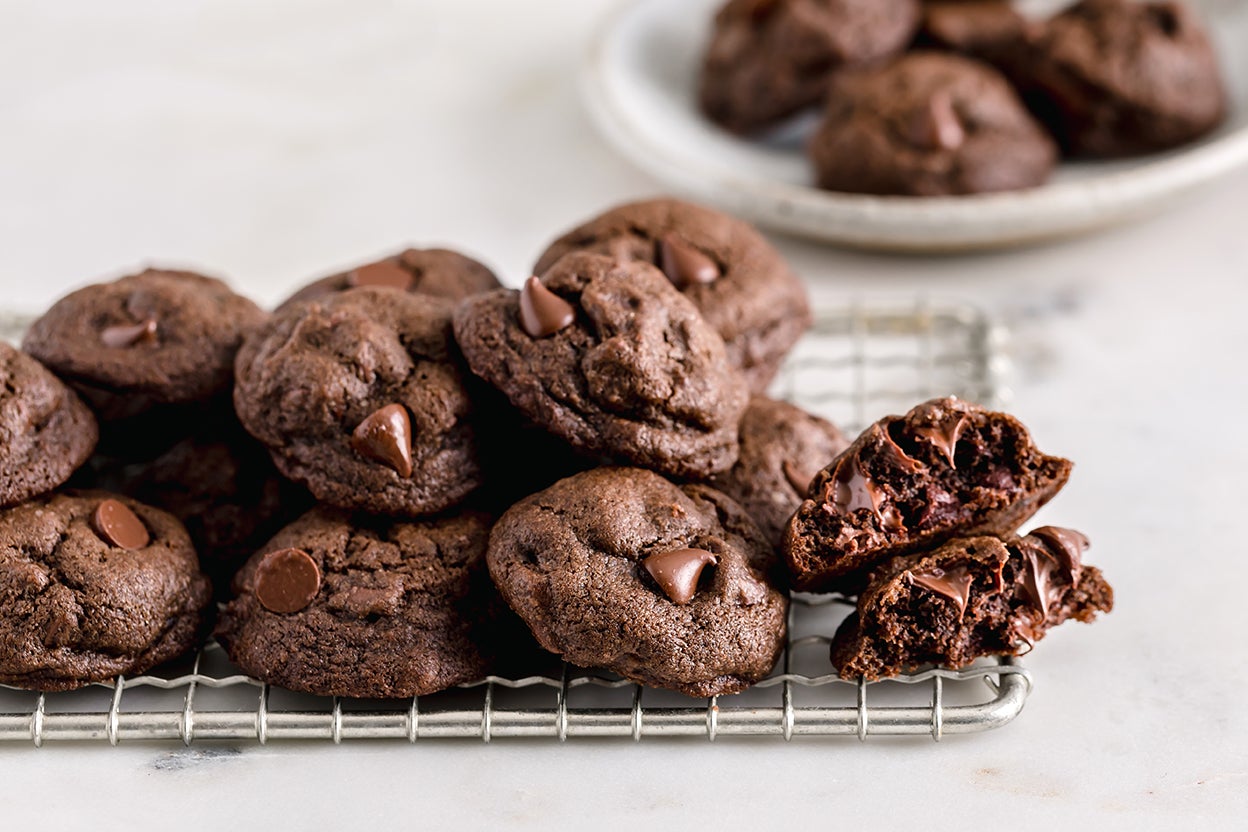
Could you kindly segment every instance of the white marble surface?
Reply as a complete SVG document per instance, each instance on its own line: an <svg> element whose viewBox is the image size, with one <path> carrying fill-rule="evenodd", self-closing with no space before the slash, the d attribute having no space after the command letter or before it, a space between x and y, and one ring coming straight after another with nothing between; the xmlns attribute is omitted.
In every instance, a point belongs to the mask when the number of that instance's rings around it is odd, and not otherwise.
<svg viewBox="0 0 1248 832"><path fill-rule="evenodd" d="M1028 661L1038 685L1022 717L997 733L947 740L716 743L530 743L245 747L236 751L90 747L0 748L0 828L26 821L48 828L140 821L184 828L243 822L322 829L374 826L623 826L793 821L856 828L892 814L894 823L1089 827L1243 829L1248 823L1248 667L1241 635L1248 626L1248 566L1241 528L1248 450L1245 430L1248 281L1248 176L1238 176L1145 224L1052 247L964 258L889 258L779 241L822 299L862 290L900 296L926 292L971 299L996 311L1016 328L1015 405L1045 447L1078 460L1073 482L1042 517L1086 529L1118 594L1118 609L1099 624L1056 631ZM37 308L73 285L153 260L220 271L260 300L272 301L307 277L413 241L462 244L516 280L551 233L616 200L657 191L657 186L607 152L578 108L574 79L579 43L608 4L602 0L417 0L406 2L6 1L0 16L0 276L4 305Z"/></svg>

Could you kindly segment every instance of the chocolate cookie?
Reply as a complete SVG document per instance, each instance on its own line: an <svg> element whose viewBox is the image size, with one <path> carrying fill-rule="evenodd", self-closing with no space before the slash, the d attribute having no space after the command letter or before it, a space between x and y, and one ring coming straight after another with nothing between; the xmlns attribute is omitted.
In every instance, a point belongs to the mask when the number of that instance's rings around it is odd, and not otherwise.
<svg viewBox="0 0 1248 832"><path fill-rule="evenodd" d="M279 312L294 303L362 286L389 287L416 293L431 295L457 301L474 294L498 288L502 285L492 271L480 262L454 251L443 249L409 249L385 259L320 279L300 289L278 307Z"/></svg>
<svg viewBox="0 0 1248 832"><path fill-rule="evenodd" d="M1083 0L1049 21L1028 52L1020 79L1029 103L1056 134L1065 151L1075 156L1110 157L1157 151L1193 141L1217 127L1226 118L1227 98L1217 58L1207 35L1193 13L1180 3L1121 0Z"/></svg>
<svg viewBox="0 0 1248 832"><path fill-rule="evenodd" d="M918 21L918 0L730 0L715 16L713 33L704 58L699 95L701 109L711 120L735 132L746 133L765 128L823 100L830 76L841 67L880 60L901 51L910 41Z"/></svg>
<svg viewBox="0 0 1248 832"><path fill-rule="evenodd" d="M618 258L656 264L698 309L725 341L729 361L744 373L753 392L765 392L788 351L810 325L812 318L805 287L770 243L750 225L714 210L671 199L657 199L618 206L570 231L551 244L536 263L535 272L541 275L568 252L583 250Z"/></svg>
<svg viewBox="0 0 1248 832"><path fill-rule="evenodd" d="M280 528L312 507L312 496L280 475L264 447L252 439L232 418L216 428L183 440L152 460L129 462L96 459L96 484L171 513L185 525L199 556L201 566L219 590L224 592L238 568Z"/></svg>
<svg viewBox="0 0 1248 832"><path fill-rule="evenodd" d="M750 402L740 426L740 450L737 463L728 471L707 483L737 501L756 522L766 537L777 549L781 546L788 521L804 499L811 481L819 469L845 449L850 443L835 425L786 402L756 396Z"/></svg>
<svg viewBox="0 0 1248 832"><path fill-rule="evenodd" d="M606 455L681 477L702 478L727 469L736 460L739 423L748 399L744 380L728 363L722 341L692 305L657 269L641 261L627 262L587 253L574 253L557 262L541 279L531 278L522 291L500 290L466 299L455 311L455 335L473 372L503 392L527 417L586 453Z"/></svg>
<svg viewBox="0 0 1248 832"><path fill-rule="evenodd" d="M1008 0L932 0L923 4L921 22L916 42L921 48L946 50L981 59L998 66L1012 66L1027 39L1031 24Z"/></svg>
<svg viewBox="0 0 1248 832"><path fill-rule="evenodd" d="M172 516L129 499L102 491L48 495L0 512L0 684L49 691L73 689L121 675L137 675L194 647L203 629L205 608L212 593L207 579L198 569L195 552L183 527Z"/></svg>
<svg viewBox="0 0 1248 832"><path fill-rule="evenodd" d="M832 662L843 677L873 679L897 675L932 664L958 668L986 655L1018 655L1029 651L1048 629L1072 619L1090 623L1097 613L1113 610L1113 590L1095 567L1081 565L1087 541L1079 532L1046 526L1022 538L979 537L954 540L932 552L896 558L877 573L859 599L858 608L839 628L831 648Z"/></svg>
<svg viewBox="0 0 1248 832"><path fill-rule="evenodd" d="M653 473L639 469L599 468L564 480L510 508L491 533L488 557L490 572L507 602L526 621L541 645L579 666L606 668L636 682L702 697L738 692L768 675L785 643L788 596L780 590L773 550L743 510L723 494L703 485L678 486Z"/></svg>
<svg viewBox="0 0 1248 832"><path fill-rule="evenodd" d="M955 537L1010 534L1053 497L1068 480L1071 462L1039 452L1024 425L1009 415L995 412L949 397L920 404L903 416L888 416L872 425L827 467L818 473L786 532L785 551L797 589L852 592L860 587L867 571L894 556L929 549Z"/></svg>
<svg viewBox="0 0 1248 832"><path fill-rule="evenodd" d="M424 695L486 676L500 655L514 650L511 643L529 643L527 635L507 610L490 581L484 562L490 520L474 513L410 522L358 516L319 507L287 527L248 561L235 580L238 596L224 608L216 634L233 662L253 676L285 688L330 696L393 698Z"/></svg>
<svg viewBox="0 0 1248 832"><path fill-rule="evenodd" d="M29 329L22 347L71 384L96 411L102 422L126 419L162 405L197 404L228 393L232 382L234 356L245 335L265 321L265 314L250 301L235 294L220 280L182 271L149 270L108 283L89 286L61 298Z"/></svg>
<svg viewBox="0 0 1248 832"><path fill-rule="evenodd" d="M78 397L38 362L5 343L0 342L0 506L13 505L63 484L90 455L98 440L98 429L94 417Z"/></svg>
<svg viewBox="0 0 1248 832"><path fill-rule="evenodd" d="M451 337L451 300L372 287L354 289L291 305L248 339L238 354L235 405L242 425L269 449L280 472L307 487L320 500L344 508L407 516L432 513L454 506L480 485L481 475L472 405L460 359Z"/></svg>
<svg viewBox="0 0 1248 832"><path fill-rule="evenodd" d="M808 148L821 188L842 192L922 196L959 195L1022 189L1043 185L1056 165L1057 151L1053 141L1033 118L1006 79L989 65L956 55L934 52L913 52L884 67L842 74L835 78L824 117Z"/></svg>

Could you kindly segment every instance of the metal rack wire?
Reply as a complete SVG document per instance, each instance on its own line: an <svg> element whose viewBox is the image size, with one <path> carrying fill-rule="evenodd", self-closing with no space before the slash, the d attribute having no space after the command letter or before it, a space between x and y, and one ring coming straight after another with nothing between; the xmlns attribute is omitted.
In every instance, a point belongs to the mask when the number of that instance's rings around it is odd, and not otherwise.
<svg viewBox="0 0 1248 832"><path fill-rule="evenodd" d="M467 738L485 741L511 737L566 739L589 737L766 737L928 735L934 739L1002 727L1021 712L1031 688L1031 675L1014 659L987 661L959 671L938 668L878 683L841 680L828 664L828 648L837 624L853 606L839 596L796 596L790 611L790 639L777 672L745 693L702 701L641 687L612 675L569 667L523 678L492 677L442 693L400 701L364 701L306 696L277 689L237 672L214 641L193 656L144 676L95 685L80 691L42 694L0 686L0 740L42 744L57 741L211 741L321 740ZM949 393L990 405L1002 404L1002 331L974 307L923 300L901 305L862 303L821 310L809 335L796 347L774 391L837 422L852 433L884 413L901 411L924 399ZM0 317L0 338L15 339L25 321Z"/></svg>

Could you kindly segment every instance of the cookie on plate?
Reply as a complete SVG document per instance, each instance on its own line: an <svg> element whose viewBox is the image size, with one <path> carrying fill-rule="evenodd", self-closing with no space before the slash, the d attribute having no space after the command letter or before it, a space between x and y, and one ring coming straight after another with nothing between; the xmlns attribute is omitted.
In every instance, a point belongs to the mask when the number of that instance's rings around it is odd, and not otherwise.
<svg viewBox="0 0 1248 832"><path fill-rule="evenodd" d="M740 450L737 463L728 471L712 479L707 483L737 501L755 521L774 546L780 547L788 522L803 500L816 473L849 445L849 440L830 422L787 402L756 396L750 402L740 425Z"/></svg>
<svg viewBox="0 0 1248 832"><path fill-rule="evenodd" d="M12 505L62 485L90 457L98 438L98 428L94 416L76 395L37 361L5 343L0 341L0 506Z"/></svg>
<svg viewBox="0 0 1248 832"><path fill-rule="evenodd" d="M918 21L918 0L730 0L716 14L710 41L704 57L699 94L700 108L711 120L737 133L747 133L766 128L822 101L831 75L841 67L877 61L901 51L910 41Z"/></svg>
<svg viewBox="0 0 1248 832"><path fill-rule="evenodd" d="M1114 592L1097 568L1081 564L1088 540L1077 531L1045 526L1022 538L978 537L951 541L935 551L896 558L875 574L860 597L857 609L838 629L831 650L833 664L844 678L864 677L870 680L902 674L932 664L958 668L986 655L1018 655L1029 651L1049 629L1071 619L1090 623L1098 613L1112 611Z"/></svg>
<svg viewBox="0 0 1248 832"><path fill-rule="evenodd" d="M918 196L961 195L1023 189L1039 186L1047 180L1056 164L1057 150L1054 142L1029 112L1004 76L987 64L954 54L914 51L883 67L837 75L822 121L807 147L821 188L842 192Z"/></svg>
<svg viewBox="0 0 1248 832"><path fill-rule="evenodd" d="M996 66L1012 66L1027 39L1032 24L1018 11L1010 0L930 0L922 5L922 17L916 44L922 48L950 51L984 60Z"/></svg>
<svg viewBox="0 0 1248 832"><path fill-rule="evenodd" d="M813 480L803 502L786 530L785 551L795 586L802 590L855 592L860 587L868 571L894 556L929 549L955 537L1011 534L1065 485L1072 465L1068 460L1042 454L1018 419L948 397L920 404L903 416L888 416L872 425Z"/></svg>
<svg viewBox="0 0 1248 832"><path fill-rule="evenodd" d="M366 286L290 305L249 338L239 352L234 400L238 416L246 430L268 447L280 472L307 487L318 499L339 507L393 515L413 516L437 512L458 504L482 482L467 374L450 334L453 303L447 299Z"/></svg>
<svg viewBox="0 0 1248 832"><path fill-rule="evenodd" d="M531 278L520 291L500 290L467 299L457 307L454 320L456 338L473 372L504 393L529 419L589 455L604 455L680 477L702 478L730 468L737 456L738 426L748 400L744 378L729 365L722 340L687 299L654 267L641 261L621 261L579 251L560 260L540 278Z"/></svg>
<svg viewBox="0 0 1248 832"><path fill-rule="evenodd" d="M160 405L198 404L228 393L233 377L234 356L246 334L261 325L267 316L254 303L232 292L223 281L188 272L149 269L139 274L79 289L59 300L31 326L23 342L24 349L73 386L96 411L107 433L110 421L134 416Z"/></svg>
<svg viewBox="0 0 1248 832"><path fill-rule="evenodd" d="M224 608L216 634L233 662L250 674L274 685L320 695L368 698L400 698L427 694L486 676L500 658L530 648L531 639L506 608L490 580L484 561L490 523L484 514L466 513L413 522L361 516L319 507L286 527L249 560L235 580L236 598Z"/></svg>
<svg viewBox="0 0 1248 832"><path fill-rule="evenodd" d="M211 590L208 579L199 571L195 551L183 526L169 514L108 492L72 492L36 498L16 507L0 510L0 684L45 691L73 689L122 675L134 676L194 648L203 632Z"/></svg>
<svg viewBox="0 0 1248 832"><path fill-rule="evenodd" d="M598 468L569 478L514 505L491 532L488 557L490 572L506 600L528 625L542 646L578 666L606 668L635 682L703 697L738 692L768 675L785 643L788 596L781 590L774 551L742 509L724 495L704 485L676 485L650 471L626 468Z"/></svg>
<svg viewBox="0 0 1248 832"><path fill-rule="evenodd" d="M1134 2L1130 0L1082 0L1046 23L1019 68L1019 79L1029 103L1054 132L1066 153L1078 156L1113 157L1157 151L1188 143L1210 132L1224 120L1227 110L1227 97L1216 54L1204 27L1187 7L1177 2Z"/></svg>
<svg viewBox="0 0 1248 832"><path fill-rule="evenodd" d="M456 251L444 249L408 249L400 253L366 265L320 279L300 289L278 307L278 312L294 303L363 286L388 287L458 301L473 294L498 288L502 285L492 271L481 263Z"/></svg>
<svg viewBox="0 0 1248 832"><path fill-rule="evenodd" d="M624 260L636 260L654 264L689 298L725 341L729 361L745 375L753 392L765 392L791 347L811 324L812 317L805 287L773 246L752 226L725 214L694 204L665 198L620 205L564 234L547 248L534 268L541 275L568 252L588 251Z"/></svg>

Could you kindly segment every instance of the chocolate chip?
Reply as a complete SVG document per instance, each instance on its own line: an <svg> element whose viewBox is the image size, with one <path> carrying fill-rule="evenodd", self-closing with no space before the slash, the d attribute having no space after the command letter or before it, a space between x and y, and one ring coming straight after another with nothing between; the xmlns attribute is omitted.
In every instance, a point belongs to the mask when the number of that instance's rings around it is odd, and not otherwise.
<svg viewBox="0 0 1248 832"><path fill-rule="evenodd" d="M672 234L668 234L661 239L659 251L659 264L661 269L675 286L682 290L696 284L710 284L721 276L719 267L709 256Z"/></svg>
<svg viewBox="0 0 1248 832"><path fill-rule="evenodd" d="M893 505L885 505L888 497L862 468L858 457L841 458L831 478L826 484L823 497L823 509L832 515L838 512L850 513L862 509L869 509L875 514L882 528L889 531L898 531L904 526L901 515Z"/></svg>
<svg viewBox="0 0 1248 832"><path fill-rule="evenodd" d="M257 567L255 575L255 595L260 604L272 612L286 614L298 612L306 608L318 594L321 583L320 571L315 561L306 551L291 548L266 553Z"/></svg>
<svg viewBox="0 0 1248 832"><path fill-rule="evenodd" d="M530 277L525 283L519 297L520 317L521 325L527 334L534 338L547 337L571 325L575 319L575 309L571 304L544 286L537 277Z"/></svg>
<svg viewBox="0 0 1248 832"><path fill-rule="evenodd" d="M413 472L411 424L409 415L405 407L399 404L392 404L380 408L365 419L354 430L351 440L352 448L361 455L389 466L404 478L409 478Z"/></svg>
<svg viewBox="0 0 1248 832"><path fill-rule="evenodd" d="M1090 545L1087 537L1080 532L1070 529L1052 526L1045 526L1033 530L1028 536L1042 540L1060 559L1069 579L1073 583L1081 567L1083 553Z"/></svg>
<svg viewBox="0 0 1248 832"><path fill-rule="evenodd" d="M782 472L791 486L799 495L804 497L808 492L815 475L810 470L790 460L785 460L782 465Z"/></svg>
<svg viewBox="0 0 1248 832"><path fill-rule="evenodd" d="M348 283L353 287L387 287L410 291L414 282L414 275L392 260L384 260L379 262L359 267L348 274Z"/></svg>
<svg viewBox="0 0 1248 832"><path fill-rule="evenodd" d="M128 550L134 550L146 547L151 541L150 533L139 517L123 503L115 499L105 499L98 505L93 517L94 529L101 538L111 545Z"/></svg>
<svg viewBox="0 0 1248 832"><path fill-rule="evenodd" d="M910 582L949 599L958 607L959 619L964 615L970 598L970 589L973 578L965 566L956 566L946 570L936 567L927 572L912 571L908 573Z"/></svg>
<svg viewBox="0 0 1248 832"><path fill-rule="evenodd" d="M158 332L158 323L154 318L149 318L136 324L108 326L100 332L100 340L106 346L112 348L122 348L131 346L141 343L149 343L155 340Z"/></svg>
<svg viewBox="0 0 1248 832"><path fill-rule="evenodd" d="M683 549L652 554L644 560L644 565L649 573L673 602L679 605L687 605L696 594L698 582L705 566L717 564L717 558L712 552L696 549Z"/></svg>
<svg viewBox="0 0 1248 832"><path fill-rule="evenodd" d="M927 441L943 453L949 462L950 466L956 469L955 458L956 446L968 421L964 413L947 413L941 421L934 425L919 427L914 429L917 438Z"/></svg>
<svg viewBox="0 0 1248 832"><path fill-rule="evenodd" d="M951 95L947 90L941 90L934 94L924 106L914 114L910 125L909 140L918 147L934 150L956 150L966 141L966 132L956 112Z"/></svg>
<svg viewBox="0 0 1248 832"><path fill-rule="evenodd" d="M1055 585L1052 579L1053 573L1058 566L1056 558L1048 552L1046 548L1034 544L1024 538L1020 543L1019 550L1024 562L1022 589L1033 605L1040 611L1040 623L1047 619L1050 607L1060 604L1063 590L1060 586Z"/></svg>

